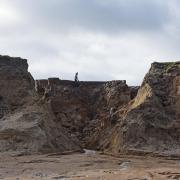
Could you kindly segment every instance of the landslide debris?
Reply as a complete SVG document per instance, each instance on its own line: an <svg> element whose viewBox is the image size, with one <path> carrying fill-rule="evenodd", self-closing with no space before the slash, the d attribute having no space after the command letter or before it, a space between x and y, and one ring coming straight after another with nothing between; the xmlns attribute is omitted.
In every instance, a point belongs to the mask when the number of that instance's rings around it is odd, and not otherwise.
<svg viewBox="0 0 180 180"><path fill-rule="evenodd" d="M82 81L78 82L63 80L56 78L43 79L35 81L28 71L28 67L27 60L19 58L14 58L7 56L0 56L0 83L1 87L0 92L0 151L13 151L32 154L39 153L75 151L85 149L101 150L107 152L114 153L142 153L153 152L175 154L180 154L180 70L180 62L162 63L153 63L149 71L145 77L141 87L129 87L125 81L89 82Z"/></svg>
<svg viewBox="0 0 180 180"><path fill-rule="evenodd" d="M147 152L171 154L180 154L180 62L163 63L159 63L155 62L151 66L150 70L145 77L143 82L141 86L138 91L137 96L132 100L124 107L119 109L118 118L119 123L111 130L112 134L109 135L109 137L104 138L104 142L99 145L101 149L105 149L111 152L116 153L135 153L140 152L144 153Z"/></svg>
<svg viewBox="0 0 180 180"><path fill-rule="evenodd" d="M0 152L9 151L15 151L25 153L35 153L60 152L70 150L80 149L80 147L73 142L61 126L57 126L55 122L55 117L48 105L39 101L39 97L35 90L34 85L35 84L34 80L28 71L28 67L27 60L19 58L12 58L8 56L0 56L0 119Z"/></svg>

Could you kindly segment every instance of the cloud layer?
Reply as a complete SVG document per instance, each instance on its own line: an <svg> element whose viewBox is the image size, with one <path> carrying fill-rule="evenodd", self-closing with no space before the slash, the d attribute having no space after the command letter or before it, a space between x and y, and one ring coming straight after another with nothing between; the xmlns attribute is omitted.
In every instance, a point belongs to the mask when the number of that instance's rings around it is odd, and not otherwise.
<svg viewBox="0 0 180 180"><path fill-rule="evenodd" d="M46 78L52 76L58 76L63 79L73 79L74 73L79 70L80 80L101 80L126 79L129 85L134 85L140 84L152 61L177 61L180 55L179 47L180 11L180 5L179 1L173 0L153 0L149 1L141 0L93 0L89 1L81 0L33 0L29 1L19 0L0 0L0 50L1 54L7 54L13 56L20 56L29 60L30 70L35 78Z"/></svg>

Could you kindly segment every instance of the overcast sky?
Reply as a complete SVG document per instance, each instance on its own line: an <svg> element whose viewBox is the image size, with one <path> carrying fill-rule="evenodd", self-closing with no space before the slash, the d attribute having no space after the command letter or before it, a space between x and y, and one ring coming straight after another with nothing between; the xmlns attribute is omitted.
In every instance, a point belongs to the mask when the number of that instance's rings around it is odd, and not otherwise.
<svg viewBox="0 0 180 180"><path fill-rule="evenodd" d="M28 59L29 65L29 70L35 79L53 77L59 77L62 79L73 79L74 73L78 70L80 80L127 80L128 85L139 85L149 68L151 63L155 61L178 61L180 58L180 0L0 0L0 54L5 55L16 56Z"/></svg>

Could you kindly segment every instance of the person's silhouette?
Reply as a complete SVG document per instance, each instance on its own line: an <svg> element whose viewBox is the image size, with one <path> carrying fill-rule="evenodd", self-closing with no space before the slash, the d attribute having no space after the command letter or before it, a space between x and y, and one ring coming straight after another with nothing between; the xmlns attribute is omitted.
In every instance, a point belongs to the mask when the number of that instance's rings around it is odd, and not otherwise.
<svg viewBox="0 0 180 180"><path fill-rule="evenodd" d="M78 72L76 72L74 81L77 82L79 82L78 76Z"/></svg>

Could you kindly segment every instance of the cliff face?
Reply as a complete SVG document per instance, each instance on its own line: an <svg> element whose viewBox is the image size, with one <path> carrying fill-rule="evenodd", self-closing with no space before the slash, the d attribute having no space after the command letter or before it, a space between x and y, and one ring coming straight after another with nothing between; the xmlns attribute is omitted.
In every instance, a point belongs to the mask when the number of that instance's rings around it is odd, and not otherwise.
<svg viewBox="0 0 180 180"><path fill-rule="evenodd" d="M109 126L110 126L110 119L109 115L110 109L114 108L114 111L126 104L130 101L132 97L134 92L127 86L125 81L98 82L78 82L78 84L72 81L65 81L55 78L53 79L51 78L47 80L40 80L36 81L36 89L44 103L48 103L50 107L56 118L56 122L57 126L62 125L64 128L77 144L85 148L91 148L96 149L96 145L93 139L91 139L97 132L101 132Z"/></svg>
<svg viewBox="0 0 180 180"><path fill-rule="evenodd" d="M29 74L27 70L28 68L27 60L19 58L13 58L13 59L7 56L0 56L0 86L1 84L0 92L1 116L3 116L3 110L4 108L4 113L15 110L19 107L23 105L26 101L28 102L32 98L28 99L29 96L30 98L33 92L34 81L30 74Z"/></svg>
<svg viewBox="0 0 180 180"><path fill-rule="evenodd" d="M0 151L15 151L29 153L62 152L72 150L81 150L81 149L89 146L90 139L93 134L97 132L102 131L109 126L109 112L111 108L117 109L128 102L134 96L135 90L128 87L125 81L99 82L80 82L77 84L72 81L63 81L56 78L50 78L47 80L40 80L34 81L31 75L28 71L28 67L27 60L19 58L13 58L6 56L0 56L0 73L1 77L0 82L1 87L0 92ZM95 149L96 145L90 146Z"/></svg>
<svg viewBox="0 0 180 180"><path fill-rule="evenodd" d="M62 151L79 150L86 148L96 149L116 153L129 153L142 151L155 152L165 152L180 153L180 91L180 62L172 63L153 63L140 88L127 86L126 81L92 82L77 82L61 80L58 78L51 78L43 80L34 80L28 71L28 65L26 60L19 58L11 58L7 56L0 56L0 121L0 151L15 151L29 153L64 152Z"/></svg>
<svg viewBox="0 0 180 180"><path fill-rule="evenodd" d="M176 153L180 153L180 106L179 100L180 98L180 94L179 90L180 86L179 79L180 81L180 61L175 63L153 63L148 74L145 77L141 87L138 92L136 97L126 105L123 109L119 109L119 122L112 131L114 133L109 137L107 149L115 153L122 152L135 152L139 151L156 152L160 153L164 152L176 154Z"/></svg>
<svg viewBox="0 0 180 180"><path fill-rule="evenodd" d="M15 151L27 153L47 152L62 151L80 149L79 146L75 145L67 135L61 126L57 127L55 121L55 117L51 110L45 103L41 103L37 94L34 87L34 81L32 77L28 71L28 67L27 60L19 58L11 58L7 56L0 56L0 97L0 151Z"/></svg>

